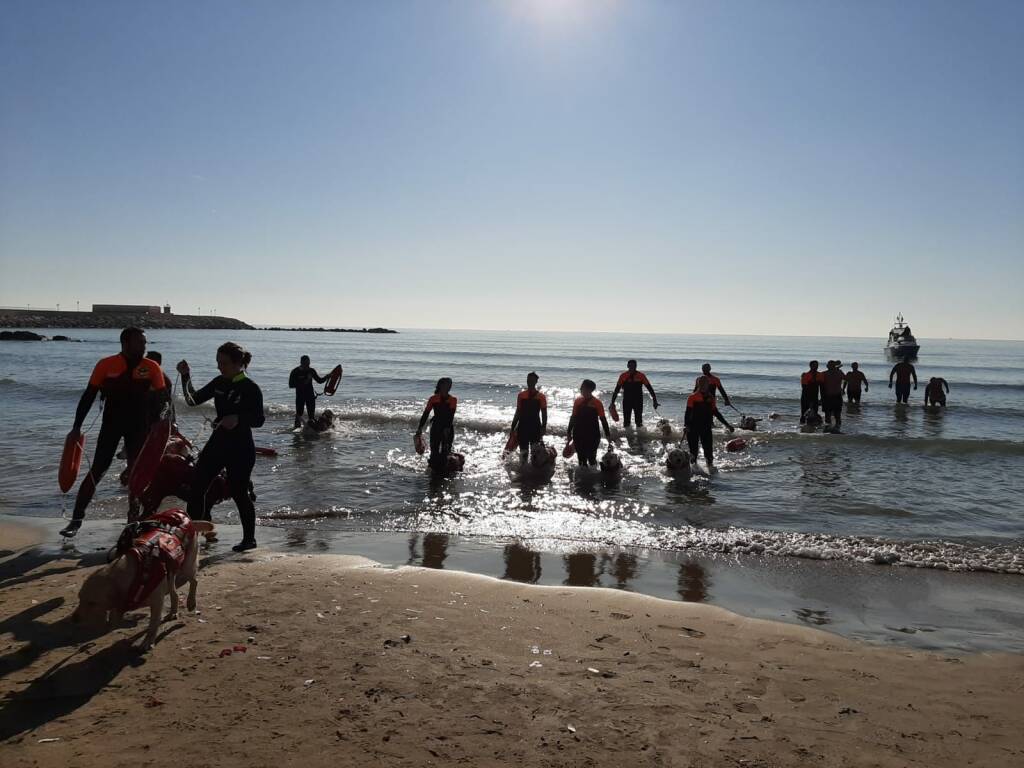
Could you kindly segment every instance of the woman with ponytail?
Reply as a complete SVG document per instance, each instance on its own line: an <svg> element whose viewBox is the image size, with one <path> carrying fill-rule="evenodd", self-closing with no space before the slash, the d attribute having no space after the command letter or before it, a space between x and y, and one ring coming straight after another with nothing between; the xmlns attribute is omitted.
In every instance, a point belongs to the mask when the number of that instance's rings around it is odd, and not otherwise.
<svg viewBox="0 0 1024 768"><path fill-rule="evenodd" d="M182 378L183 393L187 403L193 407L214 398L217 417L213 431L196 464L191 497L188 501L187 514L194 520L210 520L210 504L206 495L212 482L221 471L226 468L229 487L238 509L243 531L243 541L232 548L238 552L256 548L254 496L250 479L255 462L255 448L251 429L261 427L265 420L261 389L245 374L252 355L235 342L227 342L217 349L216 362L221 375L197 391L193 387L188 363L183 359L176 367Z"/></svg>

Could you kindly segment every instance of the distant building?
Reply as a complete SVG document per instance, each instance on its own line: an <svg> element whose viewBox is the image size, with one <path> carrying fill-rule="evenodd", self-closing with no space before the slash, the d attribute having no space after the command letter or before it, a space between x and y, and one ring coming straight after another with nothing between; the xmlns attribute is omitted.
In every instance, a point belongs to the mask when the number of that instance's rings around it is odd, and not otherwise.
<svg viewBox="0 0 1024 768"><path fill-rule="evenodd" d="M102 314L148 314L157 315L161 314L161 310L159 306L132 305L119 305L93 304L92 309L93 313Z"/></svg>
<svg viewBox="0 0 1024 768"><path fill-rule="evenodd" d="M163 308L163 314L168 315L172 314L171 311L171 307L169 304L165 304Z"/></svg>

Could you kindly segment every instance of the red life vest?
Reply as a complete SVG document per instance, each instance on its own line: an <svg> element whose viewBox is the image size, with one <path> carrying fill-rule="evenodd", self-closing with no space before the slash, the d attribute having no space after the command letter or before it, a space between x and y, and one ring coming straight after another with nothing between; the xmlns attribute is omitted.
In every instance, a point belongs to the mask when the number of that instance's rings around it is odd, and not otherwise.
<svg viewBox="0 0 1024 768"><path fill-rule="evenodd" d="M196 534L190 518L181 509L171 509L151 515L125 527L117 543L117 550L120 555L133 558L136 563L136 575L125 598L124 610L132 610L143 604L162 581L170 574L175 574L183 565L188 544Z"/></svg>

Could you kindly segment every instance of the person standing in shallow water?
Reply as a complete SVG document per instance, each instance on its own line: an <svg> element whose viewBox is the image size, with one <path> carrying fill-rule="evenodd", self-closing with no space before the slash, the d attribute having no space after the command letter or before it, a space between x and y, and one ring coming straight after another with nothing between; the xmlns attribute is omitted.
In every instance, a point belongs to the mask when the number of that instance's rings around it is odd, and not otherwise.
<svg viewBox="0 0 1024 768"><path fill-rule="evenodd" d="M860 371L858 362L851 363L851 371L845 375L845 379L844 386L847 399L850 404L859 404L861 399L861 389L862 385L865 392L869 390L869 384L864 373Z"/></svg>
<svg viewBox="0 0 1024 768"><path fill-rule="evenodd" d="M896 383L895 392L898 403L906 404L909 398L911 378L913 382L914 391L918 388L918 384L915 367L908 360L904 359L892 367L889 377L889 388L893 389L893 380L895 376Z"/></svg>
<svg viewBox="0 0 1024 768"><path fill-rule="evenodd" d="M547 403L546 396L536 388L540 377L534 372L530 372L527 377L527 389L520 392L517 398L516 410L510 430L517 435L521 457L525 460L532 446L541 440L546 431L547 421Z"/></svg>
<svg viewBox="0 0 1024 768"><path fill-rule="evenodd" d="M427 421L433 413L429 435L430 455L427 463L438 472L446 469L448 456L452 451L454 439L454 418L457 406L457 398L451 395L452 378L444 377L437 381L434 395L429 398L418 425L416 434L419 438Z"/></svg>
<svg viewBox="0 0 1024 768"><path fill-rule="evenodd" d="M261 389L245 374L251 359L251 354L234 342L228 342L218 347L216 361L220 375L197 391L193 388L189 364L184 360L178 363L177 369L182 379L183 393L187 404L194 407L213 398L217 415L211 436L202 450L196 463L192 491L187 507L187 514L192 519L209 521L211 504L207 493L211 484L221 470L226 468L229 488L238 510L244 539L232 549L237 552L256 548L254 496L251 492L251 476L256 456L252 429L261 427L265 419Z"/></svg>
<svg viewBox="0 0 1024 768"><path fill-rule="evenodd" d="M603 405L593 394L596 389L596 383L586 378L580 386L580 394L575 400L567 431L567 442L572 441L575 447L579 465L583 466L588 465L592 466L597 464L597 453L602 429L607 440L611 443L611 436Z"/></svg>
<svg viewBox="0 0 1024 768"><path fill-rule="evenodd" d="M824 416L826 424L830 424L834 421L834 433L841 429L842 411L842 395L845 376L841 369L842 361L828 361L827 370L824 374L821 386Z"/></svg>
<svg viewBox="0 0 1024 768"><path fill-rule="evenodd" d="M316 396L312 382L322 383L326 381L328 377L321 377L310 365L310 357L304 354L300 359L300 365L292 370L289 377L289 388L296 389L296 399L295 428L302 426L302 414L305 409L307 416L307 421L312 422L315 416L315 404Z"/></svg>
<svg viewBox="0 0 1024 768"><path fill-rule="evenodd" d="M629 427L631 423L631 417L635 416L636 428L642 427L643 402L643 390L645 386L652 398L653 406L656 410L660 407L654 390L645 374L637 370L637 361L632 359L627 361L627 370L619 376L611 398L610 406L614 408L620 389L623 391L623 412L624 426Z"/></svg>
<svg viewBox="0 0 1024 768"><path fill-rule="evenodd" d="M725 405L731 407L731 401L722 384L720 379L712 373L712 369L710 363L705 363L702 367L702 376L696 379L693 392L696 392L706 383L710 385L712 398L715 396L716 391L721 393Z"/></svg>
<svg viewBox="0 0 1024 768"><path fill-rule="evenodd" d="M800 380L801 386L801 411L800 424L805 423L807 411L817 412L819 405L819 396L823 375L818 372L819 363L816 359L809 362L809 370L803 373Z"/></svg>

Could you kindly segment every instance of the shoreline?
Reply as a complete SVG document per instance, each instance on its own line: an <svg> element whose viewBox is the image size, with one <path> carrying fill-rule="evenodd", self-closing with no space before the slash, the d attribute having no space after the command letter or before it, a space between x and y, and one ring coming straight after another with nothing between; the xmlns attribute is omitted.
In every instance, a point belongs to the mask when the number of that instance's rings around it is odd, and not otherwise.
<svg viewBox="0 0 1024 768"><path fill-rule="evenodd" d="M165 624L154 650L141 657L128 646L145 628L145 611L130 613L128 626L97 637L74 631L66 621L83 575L103 561L101 551L59 559L25 557L16 573L5 564L3 590L0 754L9 766L263 765L275 754L315 766L360 759L383 765L501 765L515 760L528 765L619 765L626 759L646 765L855 766L943 766L1011 764L1024 757L1024 735L1016 726L1019 695L1024 682L1024 656L1004 654L949 655L870 646L805 627L741 617L715 606L680 603L615 590L526 585L483 576L413 567L386 569L363 557L257 553L243 556L201 556L199 612ZM152 749L154 721L170 724L173 749Z"/></svg>
<svg viewBox="0 0 1024 768"><path fill-rule="evenodd" d="M613 589L683 603L714 606L746 617L823 630L837 636L874 645L946 652L1024 652L1024 628L1016 617L1024 614L1024 598L1016 576L909 569L858 563L666 551L501 538L478 538L426 532L345 532L275 524L258 526L261 553L317 554L366 557L389 568L413 565L451 572L487 576L522 584ZM58 532L62 519L0 515L0 538L6 524L31 525L44 537L36 551L49 558L65 555ZM79 553L105 552L122 528L117 520L89 520L72 544ZM241 530L235 525L218 524L222 542L210 553L222 558Z"/></svg>

